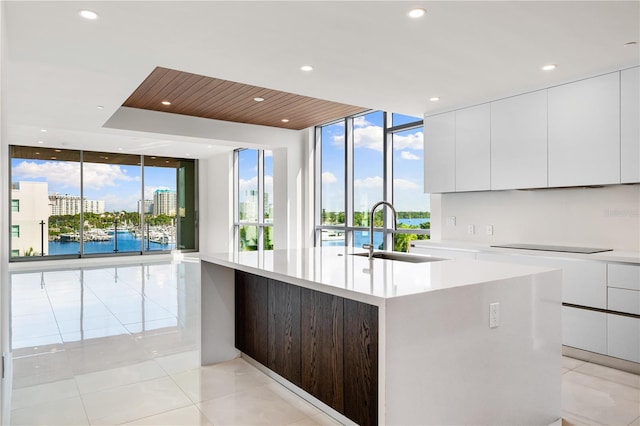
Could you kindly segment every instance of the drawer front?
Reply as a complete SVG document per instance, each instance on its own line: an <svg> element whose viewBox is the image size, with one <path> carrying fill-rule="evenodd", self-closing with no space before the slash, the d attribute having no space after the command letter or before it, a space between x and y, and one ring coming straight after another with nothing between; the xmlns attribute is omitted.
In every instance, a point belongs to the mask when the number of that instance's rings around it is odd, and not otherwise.
<svg viewBox="0 0 640 426"><path fill-rule="evenodd" d="M562 308L562 319L563 341L564 345L597 353L604 354L608 354L607 341L607 314L602 312L564 306Z"/></svg>
<svg viewBox="0 0 640 426"><path fill-rule="evenodd" d="M640 318L634 318L612 314L608 314L608 355L611 356L635 362L640 362Z"/></svg>
<svg viewBox="0 0 640 426"><path fill-rule="evenodd" d="M562 302L567 303L603 309L607 309L607 287L606 283L607 269L605 263L576 260L577 261L559 259L545 258L536 256L484 253L479 253L477 259L482 260L514 263L562 269L563 273L562 292Z"/></svg>
<svg viewBox="0 0 640 426"><path fill-rule="evenodd" d="M609 264L608 265L608 281L607 283L609 287L623 288L627 289L640 291L640 265Z"/></svg>
<svg viewBox="0 0 640 426"><path fill-rule="evenodd" d="M608 290L608 309L614 311L640 315L640 291L615 288L610 287Z"/></svg>
<svg viewBox="0 0 640 426"><path fill-rule="evenodd" d="M427 255L449 259L467 259L476 260L476 252L454 250L442 249L438 249L426 247L411 247L410 250L411 253Z"/></svg>

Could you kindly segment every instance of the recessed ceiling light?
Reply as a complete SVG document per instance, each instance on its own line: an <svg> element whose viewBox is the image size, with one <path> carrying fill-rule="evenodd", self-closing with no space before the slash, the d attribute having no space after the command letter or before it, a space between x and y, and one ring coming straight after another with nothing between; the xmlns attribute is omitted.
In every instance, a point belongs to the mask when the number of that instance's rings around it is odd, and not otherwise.
<svg viewBox="0 0 640 426"><path fill-rule="evenodd" d="M44 141L40 140L39 139L38 144L44 144Z"/></svg>
<svg viewBox="0 0 640 426"><path fill-rule="evenodd" d="M99 15L95 12L90 10L81 10L79 13L80 16L86 19L90 20L94 20L98 19Z"/></svg>
<svg viewBox="0 0 640 426"><path fill-rule="evenodd" d="M58 153L62 151L59 149L55 149L55 153L56 152Z"/></svg>
<svg viewBox="0 0 640 426"><path fill-rule="evenodd" d="M308 72L313 70L313 67L309 65L304 65L300 67L300 70Z"/></svg>
<svg viewBox="0 0 640 426"><path fill-rule="evenodd" d="M96 108L101 110L104 109L104 106L100 105L99 104Z"/></svg>
<svg viewBox="0 0 640 426"><path fill-rule="evenodd" d="M187 153L184 155L189 156L190 156L190 153Z"/></svg>
<svg viewBox="0 0 640 426"><path fill-rule="evenodd" d="M548 65L544 65L542 68L543 71L549 71L553 70L558 66L555 64L546 64Z"/></svg>
<svg viewBox="0 0 640 426"><path fill-rule="evenodd" d="M163 101L160 103L166 106L172 105L171 104L171 102L166 100L164 101Z"/></svg>
<svg viewBox="0 0 640 426"><path fill-rule="evenodd" d="M282 119L281 121L284 123L288 123L289 121L289 119Z"/></svg>
<svg viewBox="0 0 640 426"><path fill-rule="evenodd" d="M36 155L40 155L40 152L35 152Z"/></svg>
<svg viewBox="0 0 640 426"><path fill-rule="evenodd" d="M409 11L408 14L409 17L414 19L419 18L425 15L426 14L426 10L423 8L416 8Z"/></svg>
<svg viewBox="0 0 640 426"><path fill-rule="evenodd" d="M156 159L157 157L156 156L152 156L151 159Z"/></svg>
<svg viewBox="0 0 640 426"><path fill-rule="evenodd" d="M170 162L167 160L164 162L168 164Z"/></svg>
<svg viewBox="0 0 640 426"><path fill-rule="evenodd" d="M49 158L53 159L51 160L55 160L58 158L54 156L53 156Z"/></svg>
<svg viewBox="0 0 640 426"><path fill-rule="evenodd" d="M212 145L208 145L207 148L212 148L213 146Z"/></svg>
<svg viewBox="0 0 640 426"><path fill-rule="evenodd" d="M122 151L124 149L122 148L118 148L119 151Z"/></svg>
<svg viewBox="0 0 640 426"><path fill-rule="evenodd" d="M255 101L258 102L263 102L265 99L261 97L256 97L252 99Z"/></svg>
<svg viewBox="0 0 640 426"><path fill-rule="evenodd" d="M438 97L431 97L429 100L432 102L436 102L440 100L440 98Z"/></svg>
<svg viewBox="0 0 640 426"><path fill-rule="evenodd" d="M47 129L41 129L40 131L44 133L47 132Z"/></svg>

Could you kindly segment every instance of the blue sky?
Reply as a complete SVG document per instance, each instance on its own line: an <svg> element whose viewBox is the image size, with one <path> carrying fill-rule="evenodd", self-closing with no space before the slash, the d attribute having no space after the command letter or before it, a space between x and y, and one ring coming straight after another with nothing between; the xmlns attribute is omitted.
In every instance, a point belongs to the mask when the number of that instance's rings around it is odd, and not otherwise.
<svg viewBox="0 0 640 426"><path fill-rule="evenodd" d="M354 119L354 210L359 211L368 211L373 204L383 198L383 116L381 112L376 112ZM424 193L424 171L423 132L421 128L397 133L393 135L394 204L398 211L430 211L429 195ZM344 211L344 123L339 123L322 127L322 199L323 207L328 211ZM394 125L415 121L420 118L394 115Z"/></svg>
<svg viewBox="0 0 640 426"><path fill-rule="evenodd" d="M140 198L142 176L140 166L88 163L84 163L84 181L85 197L89 200L105 200L105 211L137 211L137 203ZM34 160L29 159L12 159L12 182L27 181L48 182L48 194L58 193L73 195L80 195L80 163L76 162ZM157 189L163 189L176 190L176 170L172 168L145 167L145 199L153 199L153 192Z"/></svg>

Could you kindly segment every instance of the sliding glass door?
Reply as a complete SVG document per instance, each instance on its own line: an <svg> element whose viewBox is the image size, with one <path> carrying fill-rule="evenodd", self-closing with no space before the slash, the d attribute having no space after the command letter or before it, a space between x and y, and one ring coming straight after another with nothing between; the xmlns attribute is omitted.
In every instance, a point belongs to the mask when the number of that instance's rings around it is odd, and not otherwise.
<svg viewBox="0 0 640 426"><path fill-rule="evenodd" d="M197 164L196 160L117 153L82 151L48 148L11 146L11 260L50 256L107 255L170 251L176 249L197 251Z"/></svg>

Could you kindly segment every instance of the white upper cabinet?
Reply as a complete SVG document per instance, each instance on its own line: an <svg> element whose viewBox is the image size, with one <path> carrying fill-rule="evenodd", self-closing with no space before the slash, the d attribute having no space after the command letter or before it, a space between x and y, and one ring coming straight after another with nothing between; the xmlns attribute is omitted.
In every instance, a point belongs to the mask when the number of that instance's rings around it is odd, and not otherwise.
<svg viewBox="0 0 640 426"><path fill-rule="evenodd" d="M425 165L424 175L425 189L426 193L455 192L455 112L451 112L432 116L426 117L424 121L424 147L425 153L424 157Z"/></svg>
<svg viewBox="0 0 640 426"><path fill-rule="evenodd" d="M491 139L491 108L489 104L484 104L478 106L457 110L455 114L455 191L478 191L490 189Z"/></svg>
<svg viewBox="0 0 640 426"><path fill-rule="evenodd" d="M609 184L620 183L620 73L617 72L548 89L548 161L549 187Z"/></svg>
<svg viewBox="0 0 640 426"><path fill-rule="evenodd" d="M491 189L496 190L547 187L547 92L542 90L497 101L491 103Z"/></svg>
<svg viewBox="0 0 640 426"><path fill-rule="evenodd" d="M631 69L621 71L621 183L627 183L640 182L640 68L636 67Z"/></svg>

